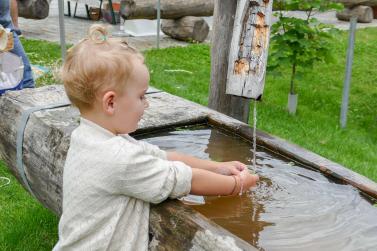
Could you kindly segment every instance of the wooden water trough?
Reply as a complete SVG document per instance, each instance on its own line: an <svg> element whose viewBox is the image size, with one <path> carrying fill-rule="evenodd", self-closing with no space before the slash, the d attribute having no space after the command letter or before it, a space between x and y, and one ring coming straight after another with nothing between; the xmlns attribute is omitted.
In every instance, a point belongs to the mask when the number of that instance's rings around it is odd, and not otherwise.
<svg viewBox="0 0 377 251"><path fill-rule="evenodd" d="M61 215L62 195L62 173L71 133L79 125L79 115L78 110L70 106L63 87L58 85L7 93L0 98L0 156L5 162L23 186L28 189L25 178L34 196L46 207L50 209L57 215ZM170 200L152 207L150 219L150 232L152 239L150 246L152 250L256 250L253 246L224 229L177 200ZM201 123L206 123L233 132L246 139L252 139L252 128L246 124L210 109L162 91L150 89L147 95L150 105L146 111L136 134L182 125ZM353 185L366 195L377 199L377 184L362 176L340 165L302 148L271 135L257 131L257 144L306 165L316 169L344 183ZM17 156L21 157L22 165L17 160ZM30 118L26 119L26 113L30 113ZM50 108L57 105L57 108Z"/></svg>

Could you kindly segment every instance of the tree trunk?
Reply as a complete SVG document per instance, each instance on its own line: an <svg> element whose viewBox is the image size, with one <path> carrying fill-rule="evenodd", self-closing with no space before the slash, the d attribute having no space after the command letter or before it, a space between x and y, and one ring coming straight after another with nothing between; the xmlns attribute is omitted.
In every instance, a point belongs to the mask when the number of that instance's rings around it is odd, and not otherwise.
<svg viewBox="0 0 377 251"><path fill-rule="evenodd" d="M166 19L175 19L180 18L186 16L212 16L214 7L214 0L161 0L161 18ZM157 7L156 0L121 0L121 14L123 18L128 19L157 19Z"/></svg>
<svg viewBox="0 0 377 251"><path fill-rule="evenodd" d="M231 0L216 0L215 5L213 23L211 58L211 79L209 95L209 101L208 106L213 109L237 119L246 123L248 123L250 104L250 99L225 94L226 86L229 54L233 31L234 19L237 5L237 1Z"/></svg>
<svg viewBox="0 0 377 251"><path fill-rule="evenodd" d="M369 23L373 21L373 12L371 7L367 6L363 6L359 5L361 6L357 6L351 9L345 9L342 11L337 13L336 16L339 20L349 21L352 16L356 16L357 17L357 21L361 23Z"/></svg>
<svg viewBox="0 0 377 251"><path fill-rule="evenodd" d="M182 18L174 20L163 20L161 27L162 31L166 34L173 38L180 40L193 42L197 41L198 42L203 42L207 38L209 31L209 27L207 23L204 19L200 17L187 16Z"/></svg>
<svg viewBox="0 0 377 251"><path fill-rule="evenodd" d="M296 71L296 63L293 63L292 68L291 76L290 89L290 94L295 94L295 89L294 87ZM296 55L295 53L294 55Z"/></svg>
<svg viewBox="0 0 377 251"><path fill-rule="evenodd" d="M47 17L49 13L49 7L51 0L21 0L23 1L18 1L18 13L20 17L28 18L31 19L43 19Z"/></svg>
<svg viewBox="0 0 377 251"><path fill-rule="evenodd" d="M272 9L272 0L259 0L255 1L241 0L238 3L236 14L228 65L227 84L226 93L234 95L259 100L263 93L265 73L266 71L271 21Z"/></svg>

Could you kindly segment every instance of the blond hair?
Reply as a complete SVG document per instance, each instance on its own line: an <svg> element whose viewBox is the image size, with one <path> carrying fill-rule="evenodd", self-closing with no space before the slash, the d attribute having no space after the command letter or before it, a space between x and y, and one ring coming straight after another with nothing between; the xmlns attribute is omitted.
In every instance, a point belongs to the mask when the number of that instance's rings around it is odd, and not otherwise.
<svg viewBox="0 0 377 251"><path fill-rule="evenodd" d="M132 48L126 42L116 38L109 37L108 32L105 26L96 24L91 26L88 33L88 37L82 40L76 45L69 49L67 55L66 59L60 71L60 77L64 84L65 90L71 102L80 109L84 109L91 108L97 94L104 91L113 90L118 92L122 92L133 69L133 64L132 60L136 57L142 59L142 55Z"/></svg>

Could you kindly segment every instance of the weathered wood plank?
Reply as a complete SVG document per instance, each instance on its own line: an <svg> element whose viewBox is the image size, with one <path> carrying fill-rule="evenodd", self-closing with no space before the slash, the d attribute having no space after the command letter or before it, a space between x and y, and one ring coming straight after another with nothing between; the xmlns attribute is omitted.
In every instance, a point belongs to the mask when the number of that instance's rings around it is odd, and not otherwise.
<svg viewBox="0 0 377 251"><path fill-rule="evenodd" d="M212 16L214 7L214 0L161 0L161 18L166 19L175 19L180 18L186 16ZM157 1L153 0L121 0L121 15L126 19L157 19L157 6L156 8Z"/></svg>
<svg viewBox="0 0 377 251"><path fill-rule="evenodd" d="M242 96L248 98L259 99L263 92L264 86L264 80L267 63L267 59L268 51L272 9L272 0L240 0L238 4L234 25L233 34L231 45L228 65L227 84L226 93L238 96Z"/></svg>

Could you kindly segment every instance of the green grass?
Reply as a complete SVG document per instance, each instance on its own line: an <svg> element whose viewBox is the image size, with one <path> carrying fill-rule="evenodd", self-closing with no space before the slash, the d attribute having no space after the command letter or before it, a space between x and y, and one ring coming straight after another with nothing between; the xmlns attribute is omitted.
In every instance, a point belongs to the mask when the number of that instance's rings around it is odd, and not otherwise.
<svg viewBox="0 0 377 251"><path fill-rule="evenodd" d="M208 100L208 87L210 72L210 66L209 47L205 45L193 45L188 47L174 48L170 48L162 50L151 50L146 53L146 61L150 70L151 80L150 84L153 86L175 95L180 96L200 104L207 104Z"/></svg>
<svg viewBox="0 0 377 251"><path fill-rule="evenodd" d="M50 84L55 82L54 78L53 73L61 62L60 55L61 57L61 52L60 45L51 42L36 40L29 40L21 39L22 43L25 50L26 51L30 61L32 64L45 66L51 69L48 73L36 80L36 84L39 88L41 86Z"/></svg>
<svg viewBox="0 0 377 251"><path fill-rule="evenodd" d="M372 28L357 31L347 129L343 130L339 128L339 112L344 74L347 33L342 34L333 48L337 56L337 62L327 65L319 64L313 69L307 69L307 73L298 85L299 101L298 112L296 116L289 116L286 111L287 96L289 89L288 67L282 77L276 78L268 74L263 99L258 105L258 128L262 130L290 141L319 154L329 159L342 164L359 173L377 182L377 65L375 56L377 51L377 28ZM11 178L11 184L0 188L0 250L51 250L57 240L57 232L58 218L48 210L44 208L25 191L7 169L4 163L0 162L0 176ZM208 45L193 45L185 48L174 48L159 50L152 50L145 53L146 61L151 73L151 84L155 87L204 105L208 103L208 87L210 80L210 50ZM54 67L60 56L60 49L57 44L41 41L23 40L23 44L33 64L37 64ZM36 82L38 86L54 83L53 75L49 74Z"/></svg>
<svg viewBox="0 0 377 251"><path fill-rule="evenodd" d="M1 186L6 183L5 180L0 180L0 250L5 251L30 251L51 250L57 240L57 232L58 218L45 208L26 192L23 188L7 169L2 161L0 161L0 177L6 177L10 179L10 184L6 186Z"/></svg>

